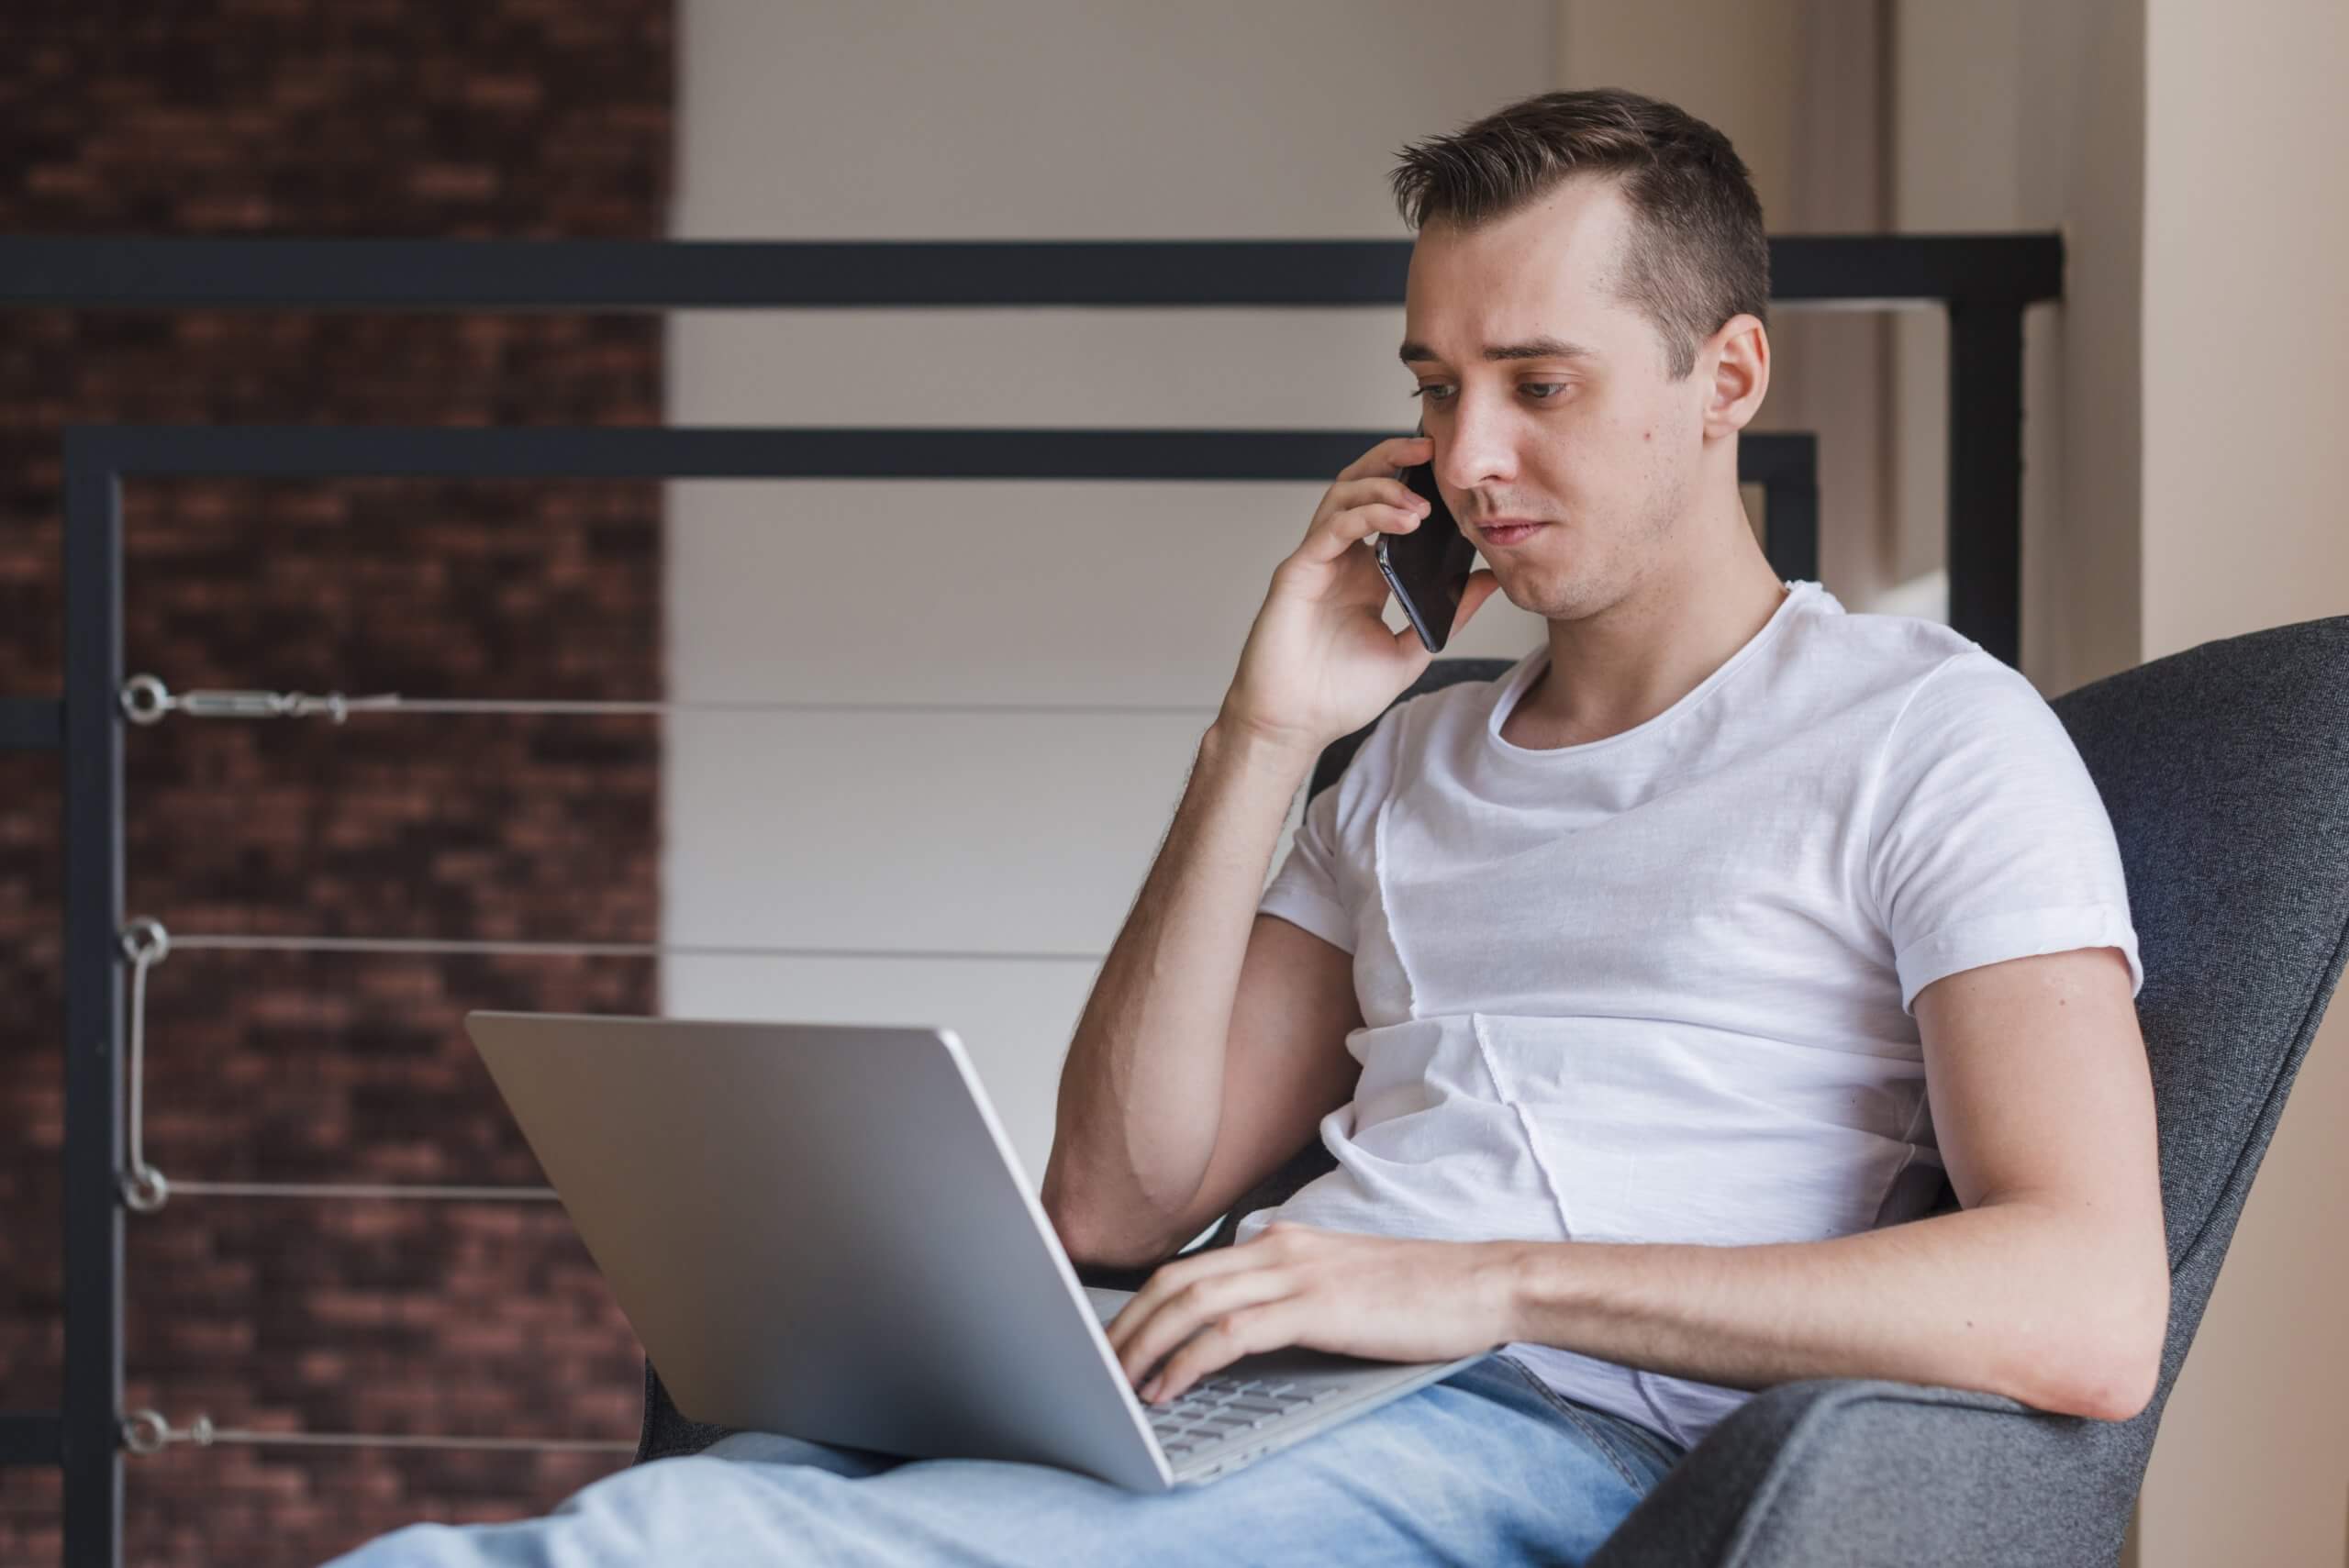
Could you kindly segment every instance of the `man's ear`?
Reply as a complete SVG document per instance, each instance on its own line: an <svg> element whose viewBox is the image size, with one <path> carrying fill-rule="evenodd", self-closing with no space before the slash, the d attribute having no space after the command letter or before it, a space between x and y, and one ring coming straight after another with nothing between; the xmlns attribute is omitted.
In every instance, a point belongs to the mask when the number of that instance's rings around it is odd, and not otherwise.
<svg viewBox="0 0 2349 1568"><path fill-rule="evenodd" d="M1699 349L1697 373L1708 382L1701 413L1707 438L1724 436L1742 430L1757 413L1768 388L1770 354L1765 328L1753 315L1740 313L1722 325Z"/></svg>

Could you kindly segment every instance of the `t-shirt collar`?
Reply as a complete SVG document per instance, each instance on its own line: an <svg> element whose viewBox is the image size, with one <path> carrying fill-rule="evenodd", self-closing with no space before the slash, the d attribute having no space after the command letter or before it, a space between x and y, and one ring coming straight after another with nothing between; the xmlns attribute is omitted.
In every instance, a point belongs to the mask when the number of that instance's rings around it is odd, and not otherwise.
<svg viewBox="0 0 2349 1568"><path fill-rule="evenodd" d="M1531 651L1496 684L1495 695L1485 723L1489 748L1508 756L1529 760L1579 758L1661 731L1700 703L1776 636L1800 606L1824 589L1819 582L1809 580L1782 580L1787 592L1762 628L1698 684L1661 713L1619 734L1591 741L1556 748L1523 748L1503 738L1501 727L1525 691L1549 662L1550 650L1546 641Z"/></svg>

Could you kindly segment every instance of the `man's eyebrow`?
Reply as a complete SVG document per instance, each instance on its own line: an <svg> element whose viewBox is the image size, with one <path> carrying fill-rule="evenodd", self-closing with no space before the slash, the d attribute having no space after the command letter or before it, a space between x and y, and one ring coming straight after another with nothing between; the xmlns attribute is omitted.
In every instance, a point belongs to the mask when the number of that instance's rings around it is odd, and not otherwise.
<svg viewBox="0 0 2349 1568"><path fill-rule="evenodd" d="M1597 350L1586 346L1545 335L1515 344L1487 345L1482 350L1482 358L1489 361L1550 358L1569 359L1598 358ZM1406 364L1434 361L1439 358L1429 346L1416 340L1407 340L1400 346L1398 357Z"/></svg>

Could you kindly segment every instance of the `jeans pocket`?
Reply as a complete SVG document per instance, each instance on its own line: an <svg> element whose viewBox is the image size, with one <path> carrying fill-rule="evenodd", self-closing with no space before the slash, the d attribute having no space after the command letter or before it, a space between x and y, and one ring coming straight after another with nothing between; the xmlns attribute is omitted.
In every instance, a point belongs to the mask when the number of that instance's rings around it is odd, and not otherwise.
<svg viewBox="0 0 2349 1568"><path fill-rule="evenodd" d="M1551 1407L1580 1430L1634 1491L1644 1495L1653 1484L1638 1474L1635 1459L1604 1429L1604 1418L1575 1407L1515 1358L1503 1354L1495 1356Z"/></svg>

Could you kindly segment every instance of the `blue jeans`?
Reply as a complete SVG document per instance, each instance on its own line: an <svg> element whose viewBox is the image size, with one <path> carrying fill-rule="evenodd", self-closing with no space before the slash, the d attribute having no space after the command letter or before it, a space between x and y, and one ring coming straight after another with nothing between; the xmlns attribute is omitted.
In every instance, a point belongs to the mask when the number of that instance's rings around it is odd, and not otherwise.
<svg viewBox="0 0 2349 1568"><path fill-rule="evenodd" d="M813 1564L1013 1564L1205 1562L1226 1568L1246 1563L1582 1563L1685 1452L1651 1430L1559 1396L1508 1355L1494 1352L1442 1380L1207 1485L1143 1495L1055 1467L1003 1461L901 1460L761 1432L736 1433L698 1455L639 1464L588 1485L541 1519L472 1526L409 1525L338 1559L328 1568L388 1568L392 1565Z"/></svg>

